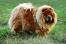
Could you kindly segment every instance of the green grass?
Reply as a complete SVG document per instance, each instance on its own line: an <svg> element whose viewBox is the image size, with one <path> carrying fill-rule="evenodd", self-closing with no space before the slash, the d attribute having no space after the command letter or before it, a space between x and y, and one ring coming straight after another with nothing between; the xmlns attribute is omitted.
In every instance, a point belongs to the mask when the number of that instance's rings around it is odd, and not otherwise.
<svg viewBox="0 0 66 44"><path fill-rule="evenodd" d="M64 0L0 0L0 44L66 44L66 1ZM32 5L35 5L37 7L44 5L47 5L45 4L52 6L55 10L57 12L58 18L58 22L52 31L53 32L50 32L47 38L43 37L39 37L34 35L20 34L22 35L18 34L15 34L11 33L9 27L8 26L8 22L10 15L11 10L16 6L21 3L27 3L25 2L30 2L34 4ZM60 20L60 21L59 22L59 20Z"/></svg>

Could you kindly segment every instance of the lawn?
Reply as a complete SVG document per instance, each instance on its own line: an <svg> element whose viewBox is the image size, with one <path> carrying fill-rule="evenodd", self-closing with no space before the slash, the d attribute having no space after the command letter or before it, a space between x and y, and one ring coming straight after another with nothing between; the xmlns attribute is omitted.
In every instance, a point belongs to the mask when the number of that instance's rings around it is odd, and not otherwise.
<svg viewBox="0 0 66 44"><path fill-rule="evenodd" d="M0 0L0 44L66 44L66 29L65 31L66 27L66 0ZM10 13L14 7L21 3L27 3L25 2L29 2L33 3L34 6L36 6L36 8L43 5L48 5L52 6L55 10L57 14L58 18L58 21L56 25L53 29L52 32L49 33L48 37L39 37L34 35L20 34L15 34L11 33L9 27L8 26L8 22L10 15Z"/></svg>

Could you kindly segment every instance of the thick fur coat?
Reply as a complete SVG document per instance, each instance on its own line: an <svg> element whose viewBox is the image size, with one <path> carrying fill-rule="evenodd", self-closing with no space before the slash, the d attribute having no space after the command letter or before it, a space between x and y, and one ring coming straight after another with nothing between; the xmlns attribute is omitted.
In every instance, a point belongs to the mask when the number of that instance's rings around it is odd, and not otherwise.
<svg viewBox="0 0 66 44"><path fill-rule="evenodd" d="M30 3L25 3L21 4L17 6L12 10L11 15L9 21L9 26L12 32L13 31L17 33L20 32L25 31L31 33L29 32L34 32L40 35L46 35L50 32L57 22L57 15L53 8L51 6L45 5L44 5L40 7L36 10L36 8Z"/></svg>

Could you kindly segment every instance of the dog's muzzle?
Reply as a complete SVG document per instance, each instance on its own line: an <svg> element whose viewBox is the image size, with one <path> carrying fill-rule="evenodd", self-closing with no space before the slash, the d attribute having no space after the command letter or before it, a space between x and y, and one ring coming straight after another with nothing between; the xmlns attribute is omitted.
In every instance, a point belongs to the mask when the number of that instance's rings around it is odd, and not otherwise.
<svg viewBox="0 0 66 44"><path fill-rule="evenodd" d="M52 17L51 16L47 16L46 18L46 22L49 23L52 21Z"/></svg>

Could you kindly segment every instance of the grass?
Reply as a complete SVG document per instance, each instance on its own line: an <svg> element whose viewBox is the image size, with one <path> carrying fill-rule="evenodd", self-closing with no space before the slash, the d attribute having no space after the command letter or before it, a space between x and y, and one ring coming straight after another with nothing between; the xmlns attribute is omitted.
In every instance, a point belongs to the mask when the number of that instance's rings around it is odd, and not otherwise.
<svg viewBox="0 0 66 44"><path fill-rule="evenodd" d="M59 0L61 1L57 0L50 0L52 1L48 0L41 0L43 1L39 0L27 0L29 1L25 0L0 0L0 44L66 44L66 16L65 18L66 14L66 5L65 7L66 3L65 5L66 1L64 0ZM42 5L47 5L45 4L52 6L54 8L58 15L58 22L52 31L53 32L50 32L47 38L43 37L39 37L34 35L20 34L15 34L11 33L9 28L8 25L8 18L9 20L11 10L16 6L21 3L25 3L26 2L30 2L34 4L32 5L36 5L34 6L38 7Z"/></svg>

